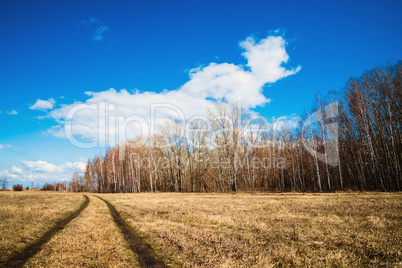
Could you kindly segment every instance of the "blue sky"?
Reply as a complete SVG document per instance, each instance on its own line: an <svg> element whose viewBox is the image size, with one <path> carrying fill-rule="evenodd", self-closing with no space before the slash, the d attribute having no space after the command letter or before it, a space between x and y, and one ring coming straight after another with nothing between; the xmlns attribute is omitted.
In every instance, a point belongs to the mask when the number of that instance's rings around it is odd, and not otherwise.
<svg viewBox="0 0 402 268"><path fill-rule="evenodd" d="M56 119L63 113L62 105L69 107L78 101L104 100L129 99L138 91L139 94L132 104L139 98L157 98L146 94L150 92L156 93L168 92L180 89L187 94L195 94L194 87L189 84L189 71L200 66L199 74L204 80L209 66L215 71L222 67L240 68L240 74L250 71L249 59L243 55L246 49L239 44L250 37L256 44L248 44L255 49L261 40L271 40L269 36L280 37L286 44L285 48L278 47L278 53L285 50L289 59L280 65L295 73L264 81L261 98L256 90L255 97L261 99L270 99L270 103L252 99L248 108L267 117L297 116L310 107L318 90L324 95L330 91L340 89L350 77L359 76L363 71L401 58L402 24L402 1L335 1L331 2L287 1L65 1L16 1L1 0L0 5L0 87L1 96L0 103L0 175L7 175L12 179L11 183L29 184L33 180L42 184L46 181L55 181L69 177L74 170L80 170L87 158L104 153L105 148L80 149L74 146L66 139L57 134L54 127L63 127ZM38 99L46 101L48 107L38 104L34 106ZM129 95L121 94L120 89L126 89ZM109 88L115 88L116 92L110 92ZM215 67L210 66L211 62L217 63ZM178 98L172 93L171 98ZM90 135L83 138L91 139Z"/></svg>

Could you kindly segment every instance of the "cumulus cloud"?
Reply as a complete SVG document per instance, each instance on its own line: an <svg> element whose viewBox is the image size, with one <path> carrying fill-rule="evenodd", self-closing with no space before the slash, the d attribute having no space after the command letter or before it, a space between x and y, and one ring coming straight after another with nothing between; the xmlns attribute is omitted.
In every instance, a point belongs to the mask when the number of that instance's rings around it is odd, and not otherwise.
<svg viewBox="0 0 402 268"><path fill-rule="evenodd" d="M287 70L282 64L288 62L289 56L286 52L285 47L286 43L283 38L271 36L265 39L264 39L257 43L254 38L250 37L239 44L246 50L243 54L248 61L247 65L255 77L253 78L263 84L276 82L280 79L296 73L302 68L299 66L294 69Z"/></svg>
<svg viewBox="0 0 402 268"><path fill-rule="evenodd" d="M189 81L179 88L174 90L157 93L153 92L130 92L124 89L117 91L113 88L102 92L86 92L88 98L83 102L79 102L63 105L59 108L51 111L48 116L60 123L48 131L56 137L65 137L65 132L70 136L78 137L87 142L98 142L112 146L125 139L131 139L148 132L154 125L158 125L168 120L187 120L195 115L205 116L207 110L213 108L215 100L221 100L231 104L237 104L239 101L244 109L252 109L263 106L270 102L270 99L264 96L263 91L264 87L273 83L282 78L295 74L300 70L300 66L293 68L288 68L283 65L289 61L289 56L286 51L286 42L282 36L270 36L259 41L250 37L239 44L244 51L243 55L247 62L245 66L231 63L211 63L206 66L192 69L189 73ZM151 119L151 109L156 105L164 106L154 110L156 117Z"/></svg>
<svg viewBox="0 0 402 268"><path fill-rule="evenodd" d="M83 162L68 162L64 164L58 165L53 164L45 161L40 160L38 161L23 161L18 167L14 165L7 170L0 170L0 176L6 176L12 179L12 180L29 182L33 180L40 183L50 182L57 181L66 181L71 179L75 171L82 174L85 170L86 164Z"/></svg>
<svg viewBox="0 0 402 268"><path fill-rule="evenodd" d="M50 163L48 163L44 161L38 160L40 161L23 161L23 164L29 169L33 171L46 172L54 172L58 171L57 167L54 165Z"/></svg>
<svg viewBox="0 0 402 268"><path fill-rule="evenodd" d="M14 147L12 145L8 144L0 144L0 150L7 148L9 148Z"/></svg>
<svg viewBox="0 0 402 268"><path fill-rule="evenodd" d="M14 165L10 168L10 172L14 174L22 174L22 169L19 168Z"/></svg>
<svg viewBox="0 0 402 268"><path fill-rule="evenodd" d="M35 103L35 104L29 107L29 109L34 110L49 110L53 109L55 102L56 101L52 98L48 99L50 100L44 100L38 99Z"/></svg>
<svg viewBox="0 0 402 268"><path fill-rule="evenodd" d="M54 164L39 160L40 161L23 161L24 166L28 168L28 170L33 171L49 173L63 173L67 171L73 171L71 172L78 171L85 171L85 163L79 162L73 162L75 163L68 162L62 165L54 165Z"/></svg>

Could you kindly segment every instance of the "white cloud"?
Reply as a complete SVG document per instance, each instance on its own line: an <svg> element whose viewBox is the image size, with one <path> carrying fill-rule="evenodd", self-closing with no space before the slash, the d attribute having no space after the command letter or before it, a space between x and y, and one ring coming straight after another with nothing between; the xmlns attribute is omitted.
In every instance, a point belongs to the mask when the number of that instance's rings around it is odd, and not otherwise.
<svg viewBox="0 0 402 268"><path fill-rule="evenodd" d="M10 172L14 174L22 174L22 169L19 168L14 165L10 168Z"/></svg>
<svg viewBox="0 0 402 268"><path fill-rule="evenodd" d="M61 166L62 170L65 172L73 172L77 171L80 172L84 172L86 168L86 163L80 162L76 162L70 163L72 162L67 162L67 163Z"/></svg>
<svg viewBox="0 0 402 268"><path fill-rule="evenodd" d="M23 161L23 164L29 169L33 171L50 172L54 172L58 171L57 167L54 165L50 163L48 163L44 161L38 160L40 161Z"/></svg>
<svg viewBox="0 0 402 268"><path fill-rule="evenodd" d="M18 112L15 110L11 110L13 111L7 111L7 114L12 115L18 115Z"/></svg>
<svg viewBox="0 0 402 268"><path fill-rule="evenodd" d="M131 93L124 89L119 91L112 89L100 92L86 92L88 99L84 102L76 102L71 104L63 105L59 108L51 111L48 116L60 123L48 131L56 137L65 137L65 131L71 128L72 134L85 140L104 143L112 146L126 138L132 139L142 134L138 123L130 122L126 128L123 124L116 125L113 120L118 121L119 116L126 120L130 116L138 121L150 123L151 104L164 103L171 105L171 107L157 110L156 125L160 124L167 120L180 118L176 110L184 114L186 120L195 115L205 115L207 109L212 108L214 104L213 100L223 100L229 103L234 104L241 102L243 108L250 109L270 103L270 99L265 97L263 93L264 86L272 84L280 79L296 73L300 70L300 67L287 69L282 65L288 62L289 58L285 48L286 43L282 36L270 36L257 42L254 38L248 38L239 45L245 50L243 55L247 61L246 66L229 63L211 63L205 67L193 68L189 74L190 79L179 89L157 93L153 92L135 92ZM67 114L75 109L79 110L70 119ZM146 135L149 130L147 124L142 124ZM102 103L106 104L102 109ZM122 136L117 138L118 133Z"/></svg>
<svg viewBox="0 0 402 268"><path fill-rule="evenodd" d="M268 83L273 83L280 79L296 73L302 68L299 66L294 69L287 70L282 64L288 62L289 56L286 52L285 47L286 43L283 38L271 36L256 43L255 39L250 37L239 44L246 50L243 54L248 60L247 66L250 68L255 80L256 80L263 84Z"/></svg>
<svg viewBox="0 0 402 268"><path fill-rule="evenodd" d="M12 173L8 170L0 170L0 177L4 176L10 179L18 179L20 175L14 174Z"/></svg>
<svg viewBox="0 0 402 268"><path fill-rule="evenodd" d="M277 118L273 124L274 129L276 130L291 129L295 129L298 125L301 119L300 117L294 114L293 115L287 116L282 116Z"/></svg>
<svg viewBox="0 0 402 268"><path fill-rule="evenodd" d="M35 103L35 104L29 107L29 109L34 110L49 110L53 109L55 102L56 101L52 98L48 99L50 100L44 100L38 99Z"/></svg>
<svg viewBox="0 0 402 268"><path fill-rule="evenodd" d="M13 180L18 181L23 181L28 182L33 180L42 184L48 182L67 181L71 179L74 172L78 172L82 174L85 170L86 164L82 162L68 162L64 164L58 165L39 160L40 161L23 161L20 167L13 165L10 169L6 170L0 170L0 176L6 176Z"/></svg>
<svg viewBox="0 0 402 268"><path fill-rule="evenodd" d="M0 150L7 148L9 148L14 147L12 145L8 144L0 144Z"/></svg>
<svg viewBox="0 0 402 268"><path fill-rule="evenodd" d="M33 171L49 173L61 173L78 171L81 172L85 171L85 168L86 164L82 162L73 162L75 163L68 162L64 164L60 165L55 165L51 163L49 163L45 161L40 160L38 161L24 161L22 162L25 167L29 170L33 172Z"/></svg>

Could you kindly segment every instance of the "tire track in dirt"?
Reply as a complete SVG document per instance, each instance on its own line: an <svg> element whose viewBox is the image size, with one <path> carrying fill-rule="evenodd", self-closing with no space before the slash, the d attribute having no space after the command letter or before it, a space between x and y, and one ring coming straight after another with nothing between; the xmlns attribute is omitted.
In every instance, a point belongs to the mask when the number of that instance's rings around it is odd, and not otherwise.
<svg viewBox="0 0 402 268"><path fill-rule="evenodd" d="M165 264L161 261L155 258L150 252L151 246L148 244L144 243L140 237L131 232L129 227L125 221L121 217L119 213L112 204L102 198L98 196L97 197L106 203L116 224L119 228L123 234L125 239L129 244L132 251L137 254L139 263L140 263L141 267L145 267L160 268L165 267Z"/></svg>
<svg viewBox="0 0 402 268"><path fill-rule="evenodd" d="M85 200L75 212L74 212L67 218L57 222L55 227L46 232L38 241L30 245L26 248L20 253L13 257L4 264L1 265L1 267L7 267L18 268L23 266L29 258L30 258L40 251L42 245L49 241L55 234L64 229L64 228L69 222L78 217L81 212L86 208L89 203L89 198L84 194Z"/></svg>

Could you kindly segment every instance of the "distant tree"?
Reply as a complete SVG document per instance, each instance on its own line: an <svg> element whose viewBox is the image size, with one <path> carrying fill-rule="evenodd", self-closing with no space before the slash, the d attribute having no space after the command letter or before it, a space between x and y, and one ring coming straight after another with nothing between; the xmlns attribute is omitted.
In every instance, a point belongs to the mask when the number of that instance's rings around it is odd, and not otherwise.
<svg viewBox="0 0 402 268"><path fill-rule="evenodd" d="M263 191L333 191L349 189L362 190L400 191L402 187L401 175L402 171L402 115L400 107L402 100L402 61L365 72L361 77L350 79L342 90L324 96L318 95L311 108L304 113L298 127L288 125L285 121L275 120L271 123L255 120L253 114L231 105L224 101L217 101L215 107L208 110L207 117L191 122L188 127L179 122L174 121L166 122L152 138L150 142L143 144L135 139L110 149L104 154L88 161L84 177L76 172L69 184L69 191L80 192L85 191L102 192L140 192L147 191L210 192ZM48 185L49 190L63 190L60 185Z"/></svg>
<svg viewBox="0 0 402 268"><path fill-rule="evenodd" d="M52 189L52 185L48 183L45 183L41 189L43 191L51 191Z"/></svg>
<svg viewBox="0 0 402 268"><path fill-rule="evenodd" d="M23 191L23 186L20 184L15 184L17 185L13 185L13 191Z"/></svg>
<svg viewBox="0 0 402 268"><path fill-rule="evenodd" d="M8 178L5 176L1 177L0 178L0 185L3 190L6 190L8 185Z"/></svg>

